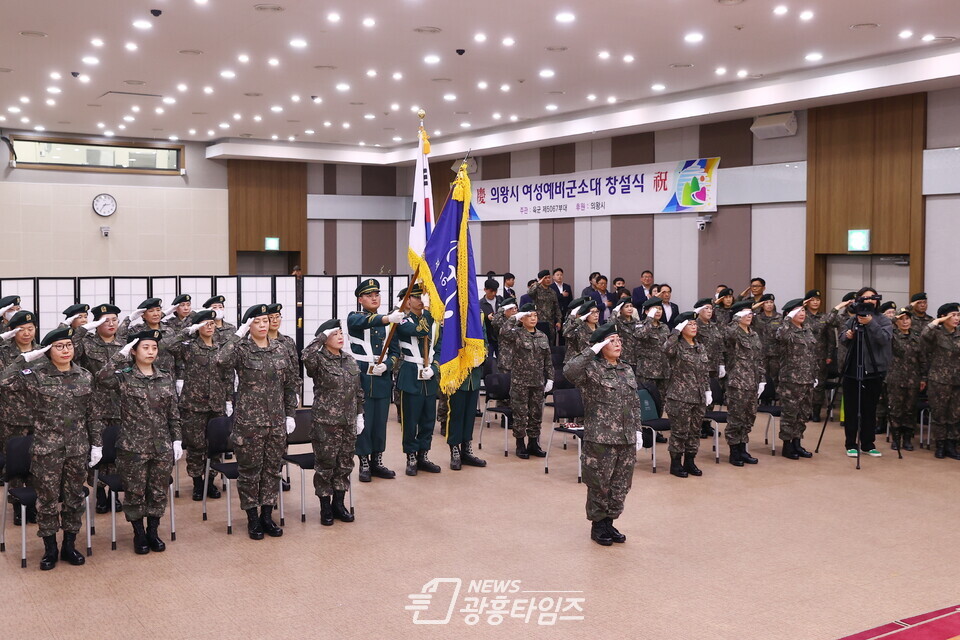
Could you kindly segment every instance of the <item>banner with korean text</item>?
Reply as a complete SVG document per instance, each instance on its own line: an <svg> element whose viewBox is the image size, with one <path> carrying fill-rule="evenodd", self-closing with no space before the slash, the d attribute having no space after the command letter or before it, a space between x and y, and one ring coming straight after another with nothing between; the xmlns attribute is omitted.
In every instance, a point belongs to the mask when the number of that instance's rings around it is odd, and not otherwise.
<svg viewBox="0 0 960 640"><path fill-rule="evenodd" d="M715 212L717 205L717 169L721 158L701 158L692 160L596 170L566 174L510 179L478 181L473 183L473 202L481 222L494 221L613 215L700 212Z"/></svg>

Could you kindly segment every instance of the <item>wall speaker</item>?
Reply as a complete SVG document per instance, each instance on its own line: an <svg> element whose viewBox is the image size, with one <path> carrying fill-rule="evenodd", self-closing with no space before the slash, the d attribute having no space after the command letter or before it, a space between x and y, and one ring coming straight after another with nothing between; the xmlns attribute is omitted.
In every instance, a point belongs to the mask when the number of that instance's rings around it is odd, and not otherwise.
<svg viewBox="0 0 960 640"><path fill-rule="evenodd" d="M796 135L798 127L796 116L794 112L760 116L755 119L750 129L758 139L767 139L785 137Z"/></svg>

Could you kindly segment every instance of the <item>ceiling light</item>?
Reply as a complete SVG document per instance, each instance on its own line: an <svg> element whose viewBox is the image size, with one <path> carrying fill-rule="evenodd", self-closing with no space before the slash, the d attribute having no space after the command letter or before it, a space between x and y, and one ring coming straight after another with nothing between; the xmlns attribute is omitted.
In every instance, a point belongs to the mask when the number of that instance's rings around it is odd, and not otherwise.
<svg viewBox="0 0 960 640"><path fill-rule="evenodd" d="M215 135L216 131L212 129L208 129L207 131L207 135L210 136L211 136Z"/></svg>
<svg viewBox="0 0 960 640"><path fill-rule="evenodd" d="M702 33L696 32L692 32L684 35L684 40L689 43L698 43L703 41L704 37Z"/></svg>
<svg viewBox="0 0 960 640"><path fill-rule="evenodd" d="M340 21L341 20L341 16L337 13L336 12L332 12L327 15L327 20L330 22L336 23Z"/></svg>
<svg viewBox="0 0 960 640"><path fill-rule="evenodd" d="M391 110L396 111L397 111L400 109L400 105L397 103L392 103L390 106Z"/></svg>
<svg viewBox="0 0 960 640"><path fill-rule="evenodd" d="M439 130L434 130L433 135L438 136L442 135L442 134L441 130L437 129Z"/></svg>
<svg viewBox="0 0 960 640"><path fill-rule="evenodd" d="M301 38L296 38L289 41L290 46L294 48L305 48L307 45L307 41Z"/></svg>
<svg viewBox="0 0 960 640"><path fill-rule="evenodd" d="M280 62L279 59L275 58L270 58L267 63L271 66L278 66Z"/></svg>
<svg viewBox="0 0 960 640"><path fill-rule="evenodd" d="M123 117L123 120L126 122L133 122L135 121L135 117L128 115L127 115Z"/></svg>
<svg viewBox="0 0 960 640"><path fill-rule="evenodd" d="M262 119L263 118L259 115L256 115L252 117L255 122L260 122Z"/></svg>
<svg viewBox="0 0 960 640"><path fill-rule="evenodd" d="M811 62L816 62L822 60L824 54L817 52L811 52L805 56L805 60Z"/></svg>
<svg viewBox="0 0 960 640"><path fill-rule="evenodd" d="M135 105L131 107L131 110L136 113L137 113L140 111L140 107L136 105Z"/></svg>
<svg viewBox="0 0 960 640"><path fill-rule="evenodd" d="M164 113L164 109L161 107L156 107L154 111L155 111L156 114L162 114Z"/></svg>
<svg viewBox="0 0 960 640"><path fill-rule="evenodd" d="M556 15L555 18L556 21L562 23L570 23L575 21L575 15L570 12L561 12Z"/></svg>
<svg viewBox="0 0 960 640"><path fill-rule="evenodd" d="M653 91L663 91L667 88L664 84L660 83L656 83L650 86Z"/></svg>
<svg viewBox="0 0 960 640"><path fill-rule="evenodd" d="M321 104L323 101L322 97L316 96L311 96L311 101L315 104Z"/></svg>
<svg viewBox="0 0 960 640"><path fill-rule="evenodd" d="M196 134L196 129L190 129L188 132L188 134L192 136Z"/></svg>
<svg viewBox="0 0 960 640"><path fill-rule="evenodd" d="M194 0L196 4L200 5L204 5L207 4L208 0Z"/></svg>
<svg viewBox="0 0 960 640"><path fill-rule="evenodd" d="M616 103L617 100L615 96L609 96L607 99L607 103L609 104L613 104Z"/></svg>
<svg viewBox="0 0 960 640"><path fill-rule="evenodd" d="M48 106L54 106L56 105L56 101L54 99L50 98L49 98L45 101Z"/></svg>
<svg viewBox="0 0 960 640"><path fill-rule="evenodd" d="M295 136L288 136L287 140L292 142L293 141L295 140Z"/></svg>
<svg viewBox="0 0 960 640"><path fill-rule="evenodd" d="M323 124L324 127L330 127L332 126L332 122L328 121L324 121Z"/></svg>
<svg viewBox="0 0 960 640"><path fill-rule="evenodd" d="M899 33L899 37L902 39L908 39L913 36L913 32L909 30L904 30Z"/></svg>
<svg viewBox="0 0 960 640"><path fill-rule="evenodd" d="M279 105L275 105L271 106L271 111L277 113L279 113L283 111L283 107Z"/></svg>
<svg viewBox="0 0 960 640"><path fill-rule="evenodd" d="M495 120L499 120L503 117L502 116L499 112L496 112L492 114L492 118Z"/></svg>
<svg viewBox="0 0 960 640"><path fill-rule="evenodd" d="M788 13L788 7L787 7L783 5L778 5L780 6L775 7L773 11L774 15L784 15Z"/></svg>
<svg viewBox="0 0 960 640"><path fill-rule="evenodd" d="M373 18L367 17L368 18L364 18L362 22L363 26L370 28L371 27L375 26L376 22Z"/></svg>
<svg viewBox="0 0 960 640"><path fill-rule="evenodd" d="M231 125L227 122L222 122L218 124L221 129L228 129L230 126Z"/></svg>
<svg viewBox="0 0 960 640"><path fill-rule="evenodd" d="M591 101L595 101L597 98L598 97L594 94L590 94L587 96L587 100L593 102Z"/></svg>
<svg viewBox="0 0 960 640"><path fill-rule="evenodd" d="M278 140L278 135L274 134L275 135L271 135L271 140Z"/></svg>
<svg viewBox="0 0 960 640"><path fill-rule="evenodd" d="M104 41L99 38L95 38L90 41L91 45L97 47L101 47L104 45Z"/></svg>
<svg viewBox="0 0 960 640"><path fill-rule="evenodd" d="M98 122L97 125L98 128L103 129L105 126L106 125L102 122Z"/></svg>
<svg viewBox="0 0 960 640"><path fill-rule="evenodd" d="M377 73L375 69L368 69L366 72L367 77L373 78L377 76Z"/></svg>
<svg viewBox="0 0 960 640"><path fill-rule="evenodd" d="M402 140L403 139L399 136L395 136L391 139L395 142L401 142Z"/></svg>
<svg viewBox="0 0 960 640"><path fill-rule="evenodd" d="M487 40L487 36L483 33L478 33L473 36L475 37L474 38L475 42L481 43L486 41Z"/></svg>
<svg viewBox="0 0 960 640"><path fill-rule="evenodd" d="M417 105L413 105L410 107L410 111L415 113L419 111L420 107Z"/></svg>
<svg viewBox="0 0 960 640"><path fill-rule="evenodd" d="M234 120L238 121L242 119L242 115L239 113L234 113L232 117L233 117Z"/></svg>
<svg viewBox="0 0 960 640"><path fill-rule="evenodd" d="M26 104L30 103L30 101L29 97L25 96L21 96L23 97L20 97L20 102L24 104Z"/></svg>
<svg viewBox="0 0 960 640"><path fill-rule="evenodd" d="M485 81L479 81L477 84L477 88L481 90L484 90L488 88L488 83Z"/></svg>
<svg viewBox="0 0 960 640"><path fill-rule="evenodd" d="M347 91L350 89L350 85L346 83L339 83L335 86L336 90L343 92Z"/></svg>
<svg viewBox="0 0 960 640"><path fill-rule="evenodd" d="M394 72L391 77L395 80L401 80L403 77L402 73L398 72Z"/></svg>
<svg viewBox="0 0 960 640"><path fill-rule="evenodd" d="M20 113L21 109L16 106L12 106L7 108L8 112L13 113Z"/></svg>
<svg viewBox="0 0 960 640"><path fill-rule="evenodd" d="M936 36L932 34L926 34L920 39L925 42L930 42L936 39Z"/></svg>
<svg viewBox="0 0 960 640"><path fill-rule="evenodd" d="M84 74L80 74L82 75L79 75L78 80L83 83L89 83L90 79L89 75Z"/></svg>
<svg viewBox="0 0 960 640"><path fill-rule="evenodd" d="M515 42L514 38L510 37L504 37L502 41L503 46L512 46L516 43Z"/></svg>
<svg viewBox="0 0 960 640"><path fill-rule="evenodd" d="M135 28L143 30L148 30L152 28L152 23L146 20L135 20L132 24Z"/></svg>
<svg viewBox="0 0 960 640"><path fill-rule="evenodd" d="M635 59L633 55L631 54L627 54L623 56L623 62L628 63L633 63Z"/></svg>
<svg viewBox="0 0 960 640"><path fill-rule="evenodd" d="M424 62L428 64L437 64L440 60L439 55L431 54L424 57Z"/></svg>
<svg viewBox="0 0 960 640"><path fill-rule="evenodd" d="M176 103L176 99L168 96L169 97L165 97L162 99L163 103L170 105Z"/></svg>
<svg viewBox="0 0 960 640"><path fill-rule="evenodd" d="M186 84L181 83L176 86L178 91L183 92L187 91L188 88Z"/></svg>
<svg viewBox="0 0 960 640"><path fill-rule="evenodd" d="M212 94L213 92L213 88L209 86L205 86L203 90L205 94Z"/></svg>
<svg viewBox="0 0 960 640"><path fill-rule="evenodd" d="M30 122L30 120L29 118L24 116L20 118L20 122L25 124Z"/></svg>
<svg viewBox="0 0 960 640"><path fill-rule="evenodd" d="M555 76L555 72L551 69L542 69L539 73L540 77L545 78L551 78Z"/></svg>
<svg viewBox="0 0 960 640"><path fill-rule="evenodd" d="M38 125L34 127L34 130L39 132L40 131L44 131L45 129L46 128L40 125Z"/></svg>
<svg viewBox="0 0 960 640"><path fill-rule="evenodd" d="M104 131L104 136L109 137L113 137L115 132L107 130L109 131Z"/></svg>
<svg viewBox="0 0 960 640"><path fill-rule="evenodd" d="M368 113L364 115L364 118L368 120L372 120L376 118L375 114L371 113Z"/></svg>
<svg viewBox="0 0 960 640"><path fill-rule="evenodd" d="M544 107L548 111L556 111L559 107L555 104L549 104Z"/></svg>
<svg viewBox="0 0 960 640"><path fill-rule="evenodd" d="M603 60L609 59L611 55L609 51L604 50L598 53L598 57Z"/></svg>
<svg viewBox="0 0 960 640"><path fill-rule="evenodd" d="M500 90L503 92L509 92L510 90L510 85L506 83L502 84L501 83Z"/></svg>
<svg viewBox="0 0 960 640"><path fill-rule="evenodd" d="M171 141L176 141L179 139L178 136L174 135L172 135L167 138Z"/></svg>
<svg viewBox="0 0 960 640"><path fill-rule="evenodd" d="M803 21L807 21L811 20L814 16L813 11L809 10L805 10L799 14L799 18Z"/></svg>
<svg viewBox="0 0 960 640"><path fill-rule="evenodd" d="M519 119L517 115L510 115L509 118L512 122L516 122Z"/></svg>
<svg viewBox="0 0 960 640"><path fill-rule="evenodd" d="M748 71L744 69L742 69L737 72L737 76L740 78L744 78L748 75Z"/></svg>
<svg viewBox="0 0 960 640"><path fill-rule="evenodd" d="M49 77L54 80L58 80L61 79L61 74L55 71L50 73Z"/></svg>
<svg viewBox="0 0 960 640"><path fill-rule="evenodd" d="M466 121L460 123L461 128L469 128L471 127L471 123Z"/></svg>
<svg viewBox="0 0 960 640"><path fill-rule="evenodd" d="M313 129L307 129L303 132L308 135L312 135L316 133L315 132Z"/></svg>
<svg viewBox="0 0 960 640"><path fill-rule="evenodd" d="M138 48L137 44L132 42L128 42L125 44L125 48L129 51L136 51Z"/></svg>
<svg viewBox="0 0 960 640"><path fill-rule="evenodd" d="M719 76L723 76L727 73L727 69L724 67L717 67L715 71L715 74Z"/></svg>
<svg viewBox="0 0 960 640"><path fill-rule="evenodd" d="M348 122L345 122L341 124L344 129L349 129L350 127L350 123Z"/></svg>
<svg viewBox="0 0 960 640"><path fill-rule="evenodd" d="M359 146L365 146L365 142L363 141L358 142Z"/></svg>
<svg viewBox="0 0 960 640"><path fill-rule="evenodd" d="M95 65L99 63L99 59L93 56L86 56L82 58L82 62L89 65Z"/></svg>
<svg viewBox="0 0 960 640"><path fill-rule="evenodd" d="M237 60L241 63L248 63L250 59L248 55L246 54L239 54Z"/></svg>
<svg viewBox="0 0 960 640"><path fill-rule="evenodd" d="M57 94L61 93L61 89L58 87L52 86L47 88L47 92L53 94Z"/></svg>
<svg viewBox="0 0 960 640"><path fill-rule="evenodd" d="M295 103L301 102L300 101L301 99L299 95L295 94L293 95L291 95L291 101Z"/></svg>
<svg viewBox="0 0 960 640"><path fill-rule="evenodd" d="M456 100L456 95L451 93L450 93L443 95L443 99L446 101L451 102Z"/></svg>
<svg viewBox="0 0 960 640"><path fill-rule="evenodd" d="M228 70L223 70L219 73L222 78L229 79L235 78L235 72L231 70L227 69Z"/></svg>

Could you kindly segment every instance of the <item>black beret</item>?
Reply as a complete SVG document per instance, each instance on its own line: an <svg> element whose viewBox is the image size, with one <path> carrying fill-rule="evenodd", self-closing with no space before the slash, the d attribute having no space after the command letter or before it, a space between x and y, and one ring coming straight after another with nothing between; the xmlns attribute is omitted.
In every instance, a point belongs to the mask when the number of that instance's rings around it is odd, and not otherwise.
<svg viewBox="0 0 960 640"><path fill-rule="evenodd" d="M67 340L72 338L74 331L71 327L62 327L51 331L46 334L41 342L41 346L45 347L62 340Z"/></svg>
<svg viewBox="0 0 960 640"><path fill-rule="evenodd" d="M943 317L947 315L952 312L960 312L960 303L953 302L942 304L938 309L937 314L937 318Z"/></svg>
<svg viewBox="0 0 960 640"><path fill-rule="evenodd" d="M213 296L206 300L203 304L203 308L210 308L214 304L224 304L225 300L225 297L221 295L216 295L218 296Z"/></svg>
<svg viewBox="0 0 960 640"><path fill-rule="evenodd" d="M153 297L155 298L149 298L143 301L137 308L147 310L153 308L162 306L162 302L160 298Z"/></svg>
<svg viewBox="0 0 960 640"><path fill-rule="evenodd" d="M775 297L774 294L770 293L766 293L762 295L761 296L758 302L775 301Z"/></svg>
<svg viewBox="0 0 960 640"><path fill-rule="evenodd" d="M88 312L90 308L89 305L80 303L82 304L75 304L68 307L62 312L65 317L69 317L80 313L84 313Z"/></svg>
<svg viewBox="0 0 960 640"><path fill-rule="evenodd" d="M583 303L576 312L576 315L580 316L590 312L593 309L597 308L597 305L595 301L591 299Z"/></svg>
<svg viewBox="0 0 960 640"><path fill-rule="evenodd" d="M199 324L207 321L216 319L216 311L211 309L206 309L199 311L192 314L191 320L193 324Z"/></svg>
<svg viewBox="0 0 960 640"><path fill-rule="evenodd" d="M359 297L366 294L380 291L380 283L375 279L365 279L355 290L355 296Z"/></svg>
<svg viewBox="0 0 960 640"><path fill-rule="evenodd" d="M613 308L618 309L627 304L633 305L632 298L628 295L629 296L620 298Z"/></svg>
<svg viewBox="0 0 960 640"><path fill-rule="evenodd" d="M915 302L923 300L927 300L927 292L920 292L911 296L910 302ZM1 300L0 302L0 306L3 306Z"/></svg>
<svg viewBox="0 0 960 640"><path fill-rule="evenodd" d="M608 322L593 331L590 337L590 343L595 344L604 341L612 335L617 333L616 322Z"/></svg>
<svg viewBox="0 0 960 640"><path fill-rule="evenodd" d="M11 295L0 298L0 307L4 307L12 305L19 306L21 301L20 295Z"/></svg>
<svg viewBox="0 0 960 640"><path fill-rule="evenodd" d="M790 312L794 309L801 306L803 302L803 300L799 298L790 300L784 304L782 310L784 314L788 314Z"/></svg>
<svg viewBox="0 0 960 640"><path fill-rule="evenodd" d="M687 322L695 320L696 316L691 310L686 312L680 313L677 317L677 324L687 321Z"/></svg>
<svg viewBox="0 0 960 640"><path fill-rule="evenodd" d="M731 296L734 295L734 290L728 287L721 290L717 293L717 297L719 298L727 296Z"/></svg>
<svg viewBox="0 0 960 640"><path fill-rule="evenodd" d="M661 306L662 308L663 303L660 297L651 297L644 301L642 306L645 311L655 306Z"/></svg>
<svg viewBox="0 0 960 640"><path fill-rule="evenodd" d="M568 305L568 310L572 311L579 308L580 306L588 300L593 299L589 296L583 296L571 301Z"/></svg>
<svg viewBox="0 0 960 640"><path fill-rule="evenodd" d="M881 304L878 308L878 312L883 313L888 310L897 309L897 304L893 301L888 301Z"/></svg>
<svg viewBox="0 0 960 640"><path fill-rule="evenodd" d="M120 308L111 304L101 304L93 308L92 312L94 320L99 320L103 315L112 314L120 315L121 311Z"/></svg>
<svg viewBox="0 0 960 640"><path fill-rule="evenodd" d="M807 291L803 298L807 300L811 298L822 298L820 289L812 289Z"/></svg>
<svg viewBox="0 0 960 640"><path fill-rule="evenodd" d="M849 292L843 296L841 301L846 302L852 300L856 298L856 292Z"/></svg>
<svg viewBox="0 0 960 640"><path fill-rule="evenodd" d="M537 311L536 306L532 303L528 303L520 307L519 311L524 312L535 312Z"/></svg>
<svg viewBox="0 0 960 640"><path fill-rule="evenodd" d="M734 314L744 310L750 310L752 313L752 307L753 303L749 299L744 301L740 301L735 303L730 307L730 311Z"/></svg>
<svg viewBox="0 0 960 640"><path fill-rule="evenodd" d="M491 278L484 281L484 289L488 289L496 291L499 289L499 283L495 280Z"/></svg>
<svg viewBox="0 0 960 640"><path fill-rule="evenodd" d="M192 298L189 294L181 294L175 298L172 302L173 305L176 305L187 302L191 302Z"/></svg>
<svg viewBox="0 0 960 640"><path fill-rule="evenodd" d="M517 306L517 302L516 298L510 297L502 300L501 307L502 308L511 305Z"/></svg>
<svg viewBox="0 0 960 640"><path fill-rule="evenodd" d="M268 314L277 314L282 311L283 305L279 303L273 303L267 306L267 310Z"/></svg>
<svg viewBox="0 0 960 640"><path fill-rule="evenodd" d="M127 344L135 340L144 341L149 340L159 342L163 334L158 330L149 329L133 334L129 334L127 337Z"/></svg>
<svg viewBox="0 0 960 640"><path fill-rule="evenodd" d="M335 329L341 329L341 324L339 320L334 318L326 321L320 325L314 335L318 337L323 333L331 331Z"/></svg>
<svg viewBox="0 0 960 640"><path fill-rule="evenodd" d="M250 307L246 310L242 317L242 323L245 324L249 319L269 314L268 305L262 304L258 304Z"/></svg>
<svg viewBox="0 0 960 640"><path fill-rule="evenodd" d="M542 269L544 270L539 271L537 275L538 280L543 278L546 276L550 275L550 271L546 269Z"/></svg>
<svg viewBox="0 0 960 640"><path fill-rule="evenodd" d="M713 304L713 298L702 298L698 300L693 305L695 309Z"/></svg>
<svg viewBox="0 0 960 640"><path fill-rule="evenodd" d="M14 314L9 322L9 329L13 329L26 324L34 324L38 329L38 324L36 316L32 311L21 310Z"/></svg>

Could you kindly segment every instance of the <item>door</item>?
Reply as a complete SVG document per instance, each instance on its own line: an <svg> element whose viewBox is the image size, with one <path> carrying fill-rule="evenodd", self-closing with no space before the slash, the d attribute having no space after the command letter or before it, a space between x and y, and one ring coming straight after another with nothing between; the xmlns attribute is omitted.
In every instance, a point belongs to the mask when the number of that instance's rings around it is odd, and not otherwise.
<svg viewBox="0 0 960 640"><path fill-rule="evenodd" d="M900 307L909 303L909 261L904 256L854 255L828 255L825 298L826 305L830 307L836 306L845 294L851 291L856 291L865 286L874 287L882 296L884 302L892 300Z"/></svg>

